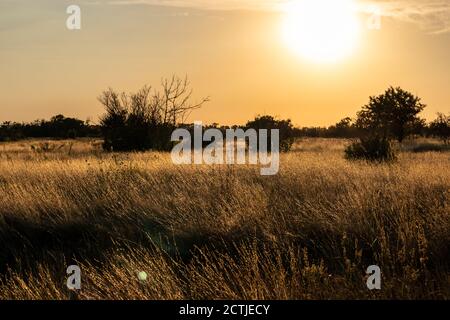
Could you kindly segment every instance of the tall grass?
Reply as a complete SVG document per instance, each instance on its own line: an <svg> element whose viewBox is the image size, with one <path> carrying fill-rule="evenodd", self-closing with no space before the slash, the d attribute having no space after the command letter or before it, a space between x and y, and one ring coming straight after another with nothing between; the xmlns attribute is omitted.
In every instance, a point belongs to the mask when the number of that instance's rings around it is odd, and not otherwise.
<svg viewBox="0 0 450 320"><path fill-rule="evenodd" d="M343 156L344 141L302 140L293 152L282 155L280 174L272 177L259 176L259 168L251 166L174 166L168 154L152 153L105 154L98 151L95 143L79 142L69 150L63 147L37 153L26 143L0 145L0 299L350 299L421 299L450 297L450 164L447 153L401 153L397 162L390 164L376 164L346 161ZM72 293L65 286L67 265L77 263L82 269L82 290ZM374 264L382 268L382 291L367 290L365 269ZM139 281L137 273L144 270L149 275L146 282Z"/></svg>

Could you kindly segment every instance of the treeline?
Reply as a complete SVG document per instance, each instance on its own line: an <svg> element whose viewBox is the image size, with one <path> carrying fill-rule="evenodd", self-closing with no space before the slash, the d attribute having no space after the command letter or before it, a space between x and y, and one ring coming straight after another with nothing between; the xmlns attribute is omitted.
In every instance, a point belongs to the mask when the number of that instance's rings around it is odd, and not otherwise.
<svg viewBox="0 0 450 320"><path fill-rule="evenodd" d="M30 138L43 138L66 139L89 137L103 138L101 125L90 124L89 121L84 121L74 118L68 118L61 115L57 115L48 120L38 120L28 123L20 123L7 121L0 124L0 141L15 141ZM305 137L328 138L358 138L361 134L361 130L351 118L345 118L334 125L327 127L293 127L290 120L277 120L271 116L258 116L253 120L248 122L244 127L265 127L268 129L280 126L284 128L283 133L293 138ZM433 121L429 123L420 123L414 128L412 134L418 136L439 138L445 142L448 142L450 138L450 117L443 114L438 114L437 118ZM211 125L206 126L206 128L216 128L222 131L231 128L243 127L238 125L230 126L222 126L216 123ZM193 128L193 124L181 124L176 127Z"/></svg>
<svg viewBox="0 0 450 320"><path fill-rule="evenodd" d="M101 137L101 130L100 126L91 124L87 121L83 121L75 118L68 118L61 115L57 115L48 120L37 120L29 123L3 122L0 126L0 141L15 141L30 138L44 138L67 139L86 137Z"/></svg>
<svg viewBox="0 0 450 320"><path fill-rule="evenodd" d="M366 130L357 119L346 117L336 124L328 127L310 127L294 128L295 136L298 137L309 137L332 138L357 138L364 134ZM446 115L442 113L438 113L436 119L428 123L423 120L418 121L411 126L408 135L411 136L431 137L439 139L448 144L450 137L450 115Z"/></svg>
<svg viewBox="0 0 450 320"><path fill-rule="evenodd" d="M186 124L186 119L192 111L200 107L210 99L205 97L198 102L191 102L192 91L187 77L183 79L174 76L169 79L163 79L159 89L146 86L134 93L119 92L110 88L102 93L97 99L105 107L105 112L100 118L100 124L96 125L74 118L68 118L61 115L54 116L49 120L40 120L29 123L19 123L5 122L0 125L0 141L11 141L29 138L58 138L62 139L86 137L98 137L104 139L103 148L109 151L133 151L156 150L167 151L172 149L174 143L171 139L172 132L179 127L193 130L193 124ZM280 136L280 146L283 151L289 150L295 138L304 137L343 138L356 138L371 141L370 146L395 140L401 143L406 138L410 136L436 137L448 144L450 139L450 115L439 113L435 120L429 123L418 116L426 106L420 98L400 88L389 87L383 94L369 97L369 103L363 106L354 119L348 117L329 127L294 127L290 119L278 119L269 115L261 115L247 122L245 126L222 126L215 124L206 127L220 129L223 133L227 128L257 129L278 129Z"/></svg>
<svg viewBox="0 0 450 320"><path fill-rule="evenodd" d="M361 132L360 128L356 127L356 126L351 118L347 117L342 120L336 124L328 127L308 127L294 128L294 133L296 137L309 137L332 138L355 138L359 136Z"/></svg>

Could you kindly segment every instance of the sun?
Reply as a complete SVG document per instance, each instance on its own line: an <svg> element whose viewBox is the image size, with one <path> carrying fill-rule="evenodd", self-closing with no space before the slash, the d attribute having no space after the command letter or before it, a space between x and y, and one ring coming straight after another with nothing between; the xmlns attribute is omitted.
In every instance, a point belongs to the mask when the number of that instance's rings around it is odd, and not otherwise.
<svg viewBox="0 0 450 320"><path fill-rule="evenodd" d="M282 28L282 36L285 43L289 48L303 57L315 62L322 63L335 62L344 58L352 53L355 48L359 35L360 28L353 0L297 0L289 3L284 7L285 15Z"/></svg>

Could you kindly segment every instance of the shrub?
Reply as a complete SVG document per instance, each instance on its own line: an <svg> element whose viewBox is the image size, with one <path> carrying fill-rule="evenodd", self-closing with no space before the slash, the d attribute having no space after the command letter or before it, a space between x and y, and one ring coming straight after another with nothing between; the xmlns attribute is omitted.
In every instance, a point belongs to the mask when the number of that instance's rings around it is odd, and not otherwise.
<svg viewBox="0 0 450 320"><path fill-rule="evenodd" d="M378 162L387 161L392 161L396 159L396 154L392 142L388 139L384 137L374 136L364 137L359 139L359 141L354 142L345 149L345 154L347 159L352 160L357 160L380 161Z"/></svg>

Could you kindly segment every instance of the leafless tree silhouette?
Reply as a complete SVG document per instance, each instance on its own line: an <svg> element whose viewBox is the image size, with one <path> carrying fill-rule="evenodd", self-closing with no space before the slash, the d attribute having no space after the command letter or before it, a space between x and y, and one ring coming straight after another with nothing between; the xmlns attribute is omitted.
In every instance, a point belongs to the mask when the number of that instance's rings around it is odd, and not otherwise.
<svg viewBox="0 0 450 320"><path fill-rule="evenodd" d="M169 79L162 79L161 84L161 90L152 90L152 87L147 85L135 93L118 93L110 88L102 93L98 99L105 108L106 112L101 121L105 138L105 145L106 149L123 150L142 150L154 148L159 149L170 149L170 132L180 123L185 121L192 111L199 108L205 103L209 101L209 97L202 99L198 102L192 103L192 91L187 75L183 80L174 75Z"/></svg>

